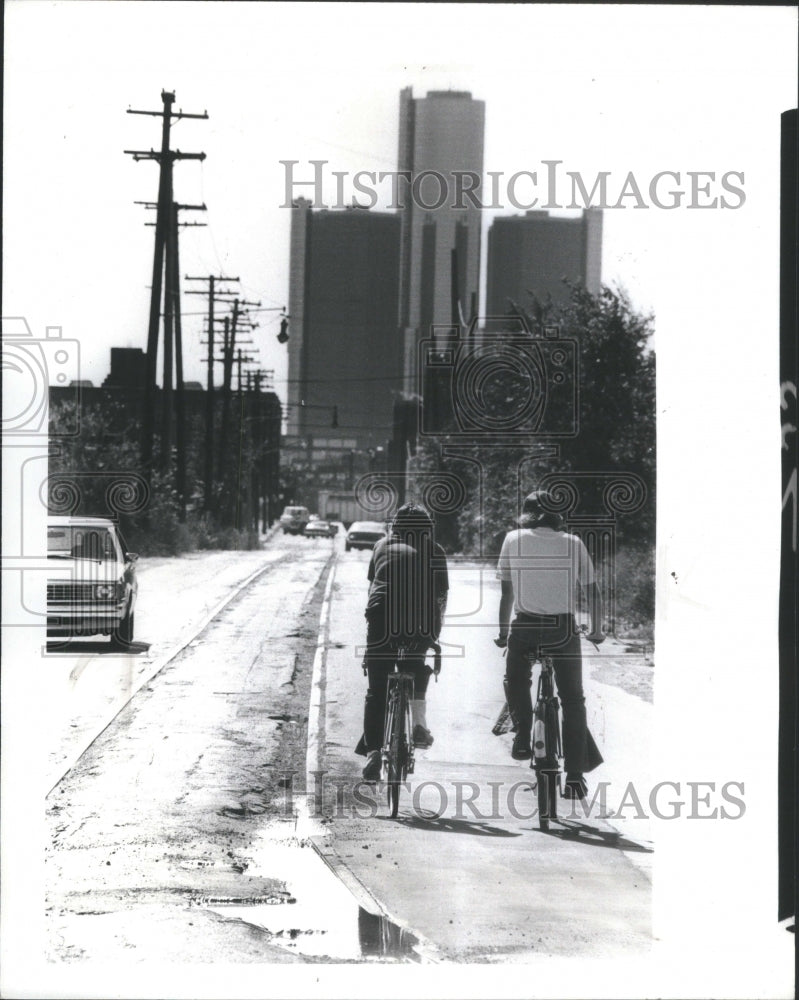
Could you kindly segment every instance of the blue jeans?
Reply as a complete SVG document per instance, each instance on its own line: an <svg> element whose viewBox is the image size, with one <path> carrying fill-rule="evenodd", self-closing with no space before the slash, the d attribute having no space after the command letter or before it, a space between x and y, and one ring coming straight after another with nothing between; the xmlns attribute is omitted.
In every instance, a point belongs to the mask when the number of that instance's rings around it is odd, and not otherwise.
<svg viewBox="0 0 799 1000"><path fill-rule="evenodd" d="M506 693L509 710L518 734L529 740L532 728L533 712L531 693L532 671L529 654L540 648L552 657L557 690L561 703L563 716L562 735L565 769L567 774L582 774L586 769L586 749L587 735L585 701L582 682L582 664L580 640L573 615L564 614L549 616L531 615L519 613L511 623L506 664Z"/></svg>

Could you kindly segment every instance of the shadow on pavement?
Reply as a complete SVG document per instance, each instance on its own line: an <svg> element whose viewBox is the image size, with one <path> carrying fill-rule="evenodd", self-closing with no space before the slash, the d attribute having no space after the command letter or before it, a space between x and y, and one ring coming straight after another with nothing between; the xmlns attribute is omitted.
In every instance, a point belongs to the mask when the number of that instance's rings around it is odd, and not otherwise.
<svg viewBox="0 0 799 1000"><path fill-rule="evenodd" d="M546 834L558 839L584 843L593 846L607 847L626 852L637 853L654 853L653 849L643 844L628 840L616 831L600 829L587 823L567 820L555 819L550 822L558 824L561 829L550 827Z"/></svg>
<svg viewBox="0 0 799 1000"><path fill-rule="evenodd" d="M119 644L112 641L62 639L64 640L48 640L46 646L47 654L55 654L59 653L72 656L77 655L100 655L104 656L113 655L140 655L149 651L151 644L146 642L134 641L126 645Z"/></svg>
<svg viewBox="0 0 799 1000"><path fill-rule="evenodd" d="M422 812L411 816L402 816L392 821L413 829L418 829L428 831L456 833L498 838L519 837L520 833L514 832L479 821L453 818L441 816L434 813L426 813ZM386 820L390 817L379 817Z"/></svg>

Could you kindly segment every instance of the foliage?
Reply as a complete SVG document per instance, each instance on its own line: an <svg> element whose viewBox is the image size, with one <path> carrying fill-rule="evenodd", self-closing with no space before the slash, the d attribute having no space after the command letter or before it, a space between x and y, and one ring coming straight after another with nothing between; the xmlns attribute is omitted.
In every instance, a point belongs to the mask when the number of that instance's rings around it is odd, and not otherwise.
<svg viewBox="0 0 799 1000"><path fill-rule="evenodd" d="M623 633L646 631L652 632L647 627L653 622L655 610L655 596L654 587L655 567L654 551L651 546L621 547L615 557L616 615L618 630Z"/></svg>
<svg viewBox="0 0 799 1000"><path fill-rule="evenodd" d="M563 304L543 303L532 297L525 309L515 305L513 315L523 315L534 337L542 337L546 326L559 325L559 338L576 340L578 363L579 432L575 437L557 440L556 454L547 453L542 445L522 440L516 444L476 438L470 440L449 431L424 441L411 465L409 487L414 490L414 473L443 468L458 475L466 497L455 518L455 539L446 547L472 555L495 556L506 531L515 526L521 498L550 473L590 474L580 478L582 510L597 512L603 509L602 485L612 474L632 473L645 483L645 503L632 514L616 513L617 567L617 604L627 618L651 619L654 609L654 575L652 555L655 538L655 357L650 345L654 318L637 312L624 291L605 287L595 296L579 285L569 285L569 300ZM514 412L515 392L530 392L520 371L517 387L506 368L501 379L484 381L480 403L489 417ZM451 456L452 446L457 444L458 459Z"/></svg>
<svg viewBox="0 0 799 1000"><path fill-rule="evenodd" d="M181 511L174 470L163 472L154 469L151 474L148 494L138 508L126 512L109 504L109 483L142 481L138 421L131 419L129 408L113 398L81 406L80 434L59 439L50 451L49 475L62 475L78 485L79 500L67 512L80 515L118 516L121 532L130 550L145 555L172 556L197 549L254 549L260 544L257 532L218 523L219 519L201 511L202 483L191 471L199 466L201 455L196 444L189 448L189 480L193 486L185 520L181 520ZM51 432L74 421L74 401L54 401L50 408ZM201 433L189 436L190 442L200 440ZM50 496L50 510L58 509Z"/></svg>

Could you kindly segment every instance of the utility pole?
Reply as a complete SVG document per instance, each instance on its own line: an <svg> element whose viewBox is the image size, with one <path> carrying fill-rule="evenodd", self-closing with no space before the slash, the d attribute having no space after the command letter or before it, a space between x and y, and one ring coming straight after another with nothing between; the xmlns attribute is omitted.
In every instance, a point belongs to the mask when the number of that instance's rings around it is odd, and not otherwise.
<svg viewBox="0 0 799 1000"><path fill-rule="evenodd" d="M233 302L233 311L231 316L214 317L215 323L223 322L222 351L221 356L214 356L214 362L223 364L222 391L222 409L221 426L217 448L215 476L218 488L214 512L227 524L231 524L234 515L229 500L234 477L230 475L232 463L229 448L232 371L235 360L235 349L237 344L252 345L252 340L246 340L236 333L240 327L255 328L257 324L252 323L241 309L241 305L256 305L236 298ZM201 341L205 346L209 341Z"/></svg>
<svg viewBox="0 0 799 1000"><path fill-rule="evenodd" d="M145 475L149 481L152 470L154 415L153 401L155 385L165 248L172 222L172 178L174 161L185 159L205 160L205 153L185 153L170 149L170 132L172 120L187 118L208 119L207 111L197 115L171 111L175 96L174 92L162 91L163 111L148 111L128 109L127 113L162 117L161 151L125 150L125 154L133 156L134 160L156 160L160 167L150 308L147 345L142 428L141 457ZM165 334L165 357L172 352L171 327ZM167 403L171 401L171 374L170 387L165 389L164 409L168 415ZM168 443L162 440L162 457ZM170 307L166 308L164 317L171 316Z"/></svg>
<svg viewBox="0 0 799 1000"><path fill-rule="evenodd" d="M175 355L175 419L177 435L177 485L181 508L181 519L185 521L185 421L182 367L182 331L180 306L179 261L179 247L178 232L180 228L205 226L205 223L180 223L178 214L180 210L206 211L206 205L179 204L173 201L170 207L169 223L167 227L165 273L166 285L164 299L164 337L162 385L163 389L161 466L163 471L167 471L171 463L172 407L172 348L174 339ZM148 209L158 209L158 203L143 201L135 201ZM147 222L146 226L155 226L156 223Z"/></svg>
<svg viewBox="0 0 799 1000"><path fill-rule="evenodd" d="M172 223L171 230L173 245L168 256L171 267L171 278L170 283L174 299L174 316L176 379L176 434L177 440L176 483L180 507L180 521L185 523L186 517L186 444L185 421L185 395L183 373L182 332L182 321L180 303L180 277L178 239L178 217L179 207L177 203L172 202Z"/></svg>
<svg viewBox="0 0 799 1000"><path fill-rule="evenodd" d="M251 356L244 355L240 348L237 351L238 379L238 391L240 404L239 427L239 436L237 473L235 527L240 530L241 526L241 511L242 473L244 462L244 450L246 438L245 427L247 420L247 411L242 366L254 360ZM250 476L245 479L246 487L249 491ZM247 388L249 391L249 372L247 372L248 380ZM244 516L248 515L249 502Z"/></svg>
<svg viewBox="0 0 799 1000"><path fill-rule="evenodd" d="M186 517L186 464L185 395L183 372L182 334L182 321L180 305L180 273L178 239L178 214L181 209L206 211L205 205L199 206L183 205L173 202L173 216L174 252L170 255L172 263L172 285L174 297L175 345L176 377L176 418L177 452L176 484L180 503L180 520L185 523ZM185 223L184 225L204 225L200 223Z"/></svg>
<svg viewBox="0 0 799 1000"><path fill-rule="evenodd" d="M238 299L234 300L232 316L225 320L225 331L223 345L223 402L222 423L219 446L220 468L227 452L230 420L230 406L232 375L237 339L237 330L239 322L243 317L246 321L246 314L241 309L250 306L256 307L260 306L260 302L250 302ZM246 323L250 330L254 329L258 325L247 320ZM239 343L251 344L253 341L239 341Z"/></svg>
<svg viewBox="0 0 799 1000"><path fill-rule="evenodd" d="M204 509L210 513L213 501L213 464L214 378L214 309L216 293L215 288L217 282L239 281L239 277L231 278L211 275L205 276L186 276L185 281L208 281L208 291L190 290L186 294L208 294L208 341L207 372L206 417L205 461L204 474Z"/></svg>

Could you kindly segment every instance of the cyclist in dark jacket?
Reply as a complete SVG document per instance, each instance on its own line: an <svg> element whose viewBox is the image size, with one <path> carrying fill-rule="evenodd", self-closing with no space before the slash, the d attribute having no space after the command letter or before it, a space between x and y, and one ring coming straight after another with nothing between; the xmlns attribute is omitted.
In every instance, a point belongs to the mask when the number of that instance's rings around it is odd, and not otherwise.
<svg viewBox="0 0 799 1000"><path fill-rule="evenodd" d="M355 752L368 757L363 773L364 780L378 780L380 771L387 684L400 646L406 647L407 653L402 669L414 675L414 698L411 702L414 744L422 748L432 746L433 737L427 726L425 696L431 670L425 663L425 653L440 635L448 590L448 575L445 551L435 542L433 520L427 510L419 504L408 503L398 509L392 523L390 534L375 545L367 572L370 585L365 615L367 623L367 646L363 664L369 678L364 708L364 731Z"/></svg>

